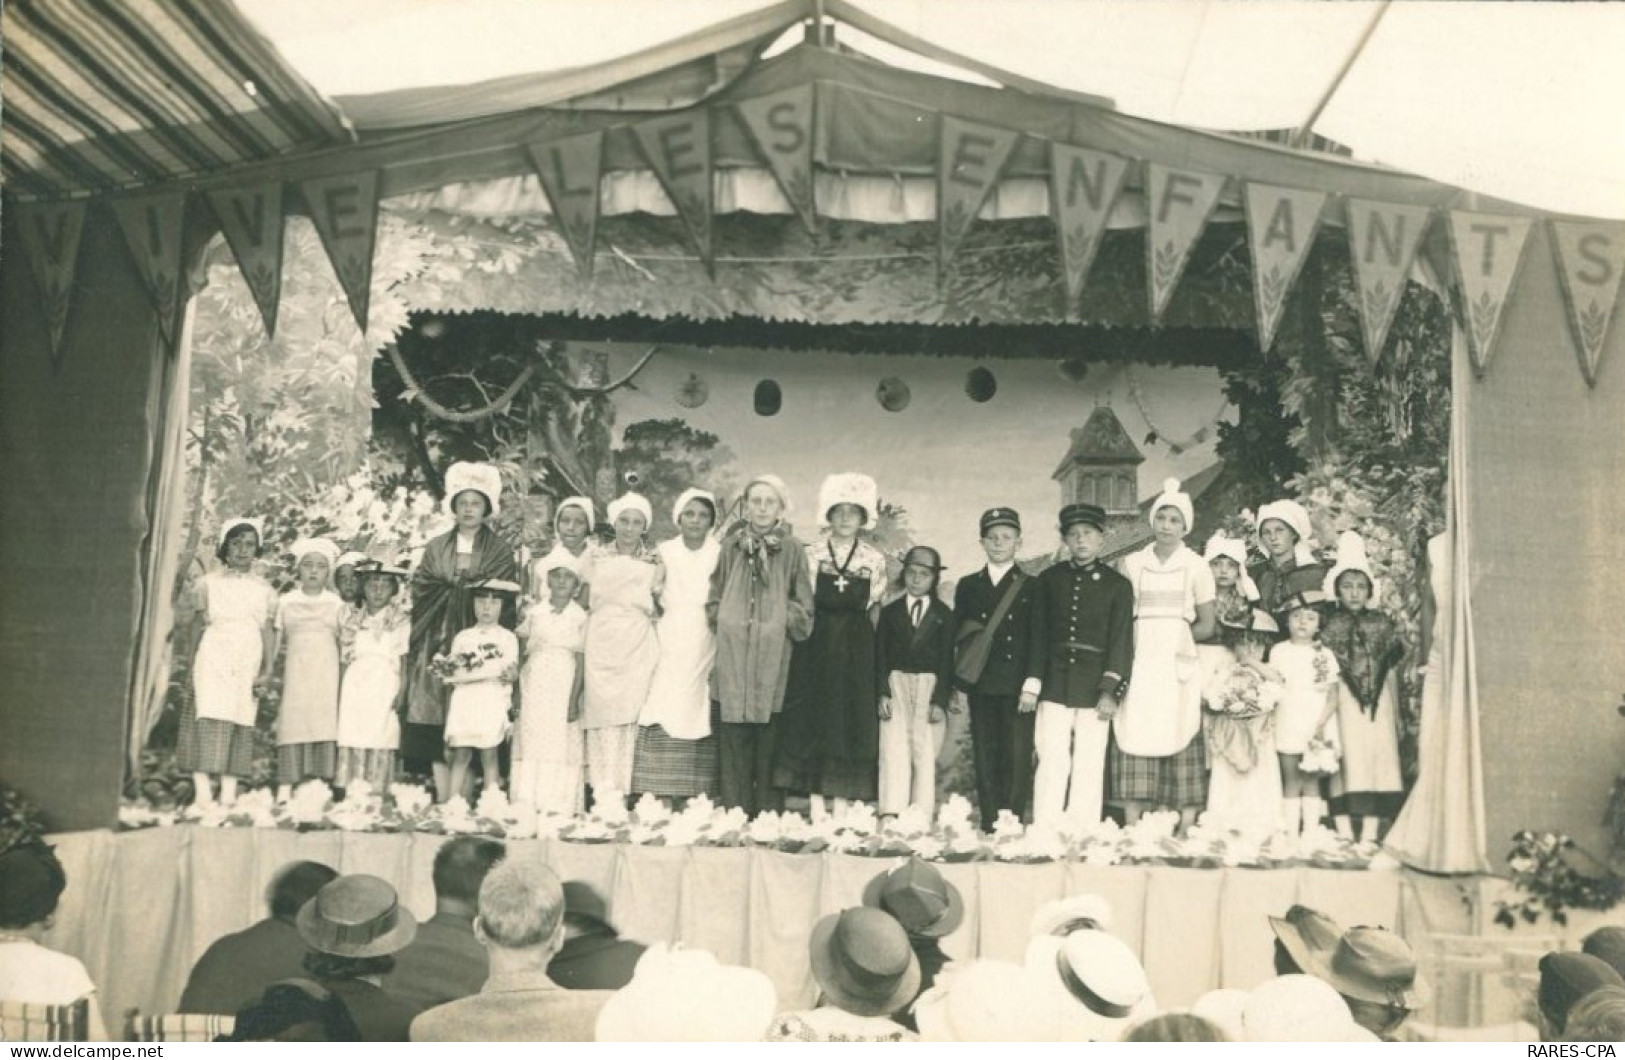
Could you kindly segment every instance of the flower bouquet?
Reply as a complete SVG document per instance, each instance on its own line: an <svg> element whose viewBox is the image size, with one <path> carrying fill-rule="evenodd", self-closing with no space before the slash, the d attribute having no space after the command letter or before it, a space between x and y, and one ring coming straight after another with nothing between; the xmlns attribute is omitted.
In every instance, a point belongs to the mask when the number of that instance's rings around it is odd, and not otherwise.
<svg viewBox="0 0 1625 1060"><path fill-rule="evenodd" d="M478 673L486 663L500 658L502 653L496 644L481 644L477 650L457 653L439 653L432 657L429 668L432 673L443 680L461 675Z"/></svg>
<svg viewBox="0 0 1625 1060"><path fill-rule="evenodd" d="M1300 773L1332 775L1340 770L1341 750L1336 740L1326 735L1316 734L1310 740L1298 766Z"/></svg>
<svg viewBox="0 0 1625 1060"><path fill-rule="evenodd" d="M1205 727L1205 738L1210 760L1222 761L1237 774L1249 773L1258 764L1260 743L1270 732L1275 712L1282 700L1283 688L1251 666L1238 662L1219 675L1203 701L1209 722Z"/></svg>

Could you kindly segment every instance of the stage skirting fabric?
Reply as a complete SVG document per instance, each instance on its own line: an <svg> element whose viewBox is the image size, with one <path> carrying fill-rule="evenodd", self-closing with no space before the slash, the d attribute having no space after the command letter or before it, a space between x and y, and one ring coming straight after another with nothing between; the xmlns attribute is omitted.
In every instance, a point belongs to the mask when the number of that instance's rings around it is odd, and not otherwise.
<svg viewBox="0 0 1625 1060"><path fill-rule="evenodd" d="M265 886L279 866L296 859L320 860L346 873L372 873L396 883L407 905L421 918L433 914L432 859L446 837L439 835L176 827L122 833L82 832L52 837L70 880L48 944L82 958L98 985L109 1017L135 1007L146 1013L173 1012L191 965L210 942L265 916ZM1075 862L1015 863L944 863L943 872L963 892L968 910L962 926L943 943L951 958L982 956L1021 960L1033 911L1045 901L1085 891L1104 895L1114 910L1112 930L1140 953L1162 1006L1186 1006L1209 988L1249 988L1271 976L1272 946L1266 917L1301 901L1345 922L1406 928L1404 908L1414 922L1425 918L1407 898L1406 875L1398 871L1346 871L1323 869L1193 869L1154 865L1108 866ZM864 882L896 861L839 854L790 854L758 848L669 848L535 839L509 842L511 856L541 859L566 879L590 880L609 898L612 918L624 936L672 940L713 951L722 961L755 966L773 978L786 1009L811 1004L815 992L806 961L807 938L818 917L858 903Z"/></svg>

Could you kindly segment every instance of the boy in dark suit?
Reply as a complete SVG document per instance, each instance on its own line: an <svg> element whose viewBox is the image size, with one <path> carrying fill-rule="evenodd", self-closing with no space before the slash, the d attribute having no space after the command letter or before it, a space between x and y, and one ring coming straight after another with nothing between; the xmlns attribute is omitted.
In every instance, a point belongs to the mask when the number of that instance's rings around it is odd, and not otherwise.
<svg viewBox="0 0 1625 1060"><path fill-rule="evenodd" d="M879 743L879 807L881 816L897 815L907 806L917 807L929 818L935 814L935 758L944 733L952 678L954 621L952 611L934 594L943 568L937 550L917 545L905 555L902 576L905 593L883 608L878 622L876 652L880 726Z"/></svg>
<svg viewBox="0 0 1625 1060"><path fill-rule="evenodd" d="M1039 584L1016 565L1015 558L1021 546L1021 521L1015 509L999 507L984 512L980 521L980 541L988 560L986 567L957 582L954 604L957 648L956 685L968 699L978 802L984 831L992 832L1001 809L1022 816L1032 794L1034 747L1034 712L1021 713L1017 704L1023 690L1037 694L1042 681L1027 678L1043 666L1043 644L1033 636L1033 605Z"/></svg>
<svg viewBox="0 0 1625 1060"><path fill-rule="evenodd" d="M1064 818L1080 824L1098 823L1102 815L1105 765L1111 722L1130 676L1133 657L1134 593L1129 580L1097 560L1104 543L1106 512L1094 504L1075 503L1062 508L1059 522L1069 557L1040 574L1035 612L1035 635L1045 647L1044 664L1028 673L1042 681L1039 693L1022 692L1020 710L1036 711L1035 740L1037 755L1033 815L1035 824L1057 824Z"/></svg>

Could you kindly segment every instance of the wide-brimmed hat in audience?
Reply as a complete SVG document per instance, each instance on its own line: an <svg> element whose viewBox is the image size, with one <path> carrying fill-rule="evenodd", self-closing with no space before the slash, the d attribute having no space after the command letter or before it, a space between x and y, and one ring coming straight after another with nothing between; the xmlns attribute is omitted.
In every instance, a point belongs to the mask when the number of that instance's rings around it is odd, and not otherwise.
<svg viewBox="0 0 1625 1060"><path fill-rule="evenodd" d="M1554 1030L1561 1031L1571 1008L1580 1000L1599 987L1625 985L1619 973L1599 958L1585 953L1551 952L1542 957L1539 963L1539 981L1537 997L1540 1010Z"/></svg>
<svg viewBox="0 0 1625 1060"><path fill-rule="evenodd" d="M313 950L338 956L358 958L376 957L396 953L412 941L417 931L417 921L410 911L400 905L396 891L387 881L371 875L358 874L339 877L325 886L297 913L296 924L301 937Z"/></svg>
<svg viewBox="0 0 1625 1060"><path fill-rule="evenodd" d="M1034 914L1030 925L1029 936L1057 935L1063 936L1078 930L1091 929L1109 931L1112 924L1112 911L1106 899L1096 894L1080 894L1044 903Z"/></svg>
<svg viewBox="0 0 1625 1060"><path fill-rule="evenodd" d="M888 911L912 936L943 937L953 932L962 923L965 907L961 894L935 867L917 857L912 858L870 879L862 895L863 905Z"/></svg>
<svg viewBox="0 0 1625 1060"><path fill-rule="evenodd" d="M1242 1014L1244 1040L1252 1042L1311 1042L1376 1040L1355 1023L1343 998L1330 984L1312 975L1296 974L1281 976L1264 982L1250 992Z"/></svg>
<svg viewBox="0 0 1625 1060"><path fill-rule="evenodd" d="M630 982L609 999L600 1012L596 1026L597 1042L753 1042L762 1040L777 1007L777 994L768 976L754 969L720 964L711 953L701 950L669 947L662 942L651 945L640 958Z"/></svg>
<svg viewBox="0 0 1625 1060"><path fill-rule="evenodd" d="M1038 936L1029 941L1025 964L1038 974L1060 1001L1063 1015L1063 1041L1117 1041L1132 1022L1156 1013L1157 1006L1142 964L1126 943L1102 931L1085 929L1061 936Z"/></svg>
<svg viewBox="0 0 1625 1060"><path fill-rule="evenodd" d="M1299 962L1301 970L1328 982L1345 998L1414 1011L1422 1005L1422 993L1416 980L1417 964L1411 947L1395 933L1379 927L1354 927L1345 932L1330 951L1314 948L1305 951Z"/></svg>
<svg viewBox="0 0 1625 1060"><path fill-rule="evenodd" d="M867 907L855 907L823 918L814 927L809 944L809 956L814 977L827 999L843 1010L860 1016L887 1016L893 1014L918 995L921 971L903 926L887 912Z"/></svg>
<svg viewBox="0 0 1625 1060"><path fill-rule="evenodd" d="M1334 919L1318 911L1303 905L1292 905L1283 918L1269 917L1270 924L1275 934L1300 970L1306 970L1311 953L1332 951L1343 937L1344 929Z"/></svg>
<svg viewBox="0 0 1625 1060"><path fill-rule="evenodd" d="M1210 991L1198 998L1191 1008L1193 1014L1208 1020L1223 1031L1231 1041L1245 1041L1243 1015L1249 996L1247 991L1231 988L1223 988Z"/></svg>
<svg viewBox="0 0 1625 1060"><path fill-rule="evenodd" d="M1061 1040L1063 1016L1054 993L1033 969L1007 961L978 960L970 962L950 964L939 974L932 988L920 996L912 1010L921 1036L926 1042L1040 1042Z"/></svg>

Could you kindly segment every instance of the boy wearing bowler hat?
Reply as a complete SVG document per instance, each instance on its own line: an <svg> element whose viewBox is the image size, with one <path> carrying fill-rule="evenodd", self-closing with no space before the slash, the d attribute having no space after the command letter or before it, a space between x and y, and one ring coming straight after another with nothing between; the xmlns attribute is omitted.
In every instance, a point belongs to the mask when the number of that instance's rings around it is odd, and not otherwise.
<svg viewBox="0 0 1625 1060"><path fill-rule="evenodd" d="M1038 692L1040 682L1027 676L1043 667L1043 645L1033 634L1033 618L1038 582L1018 567L1016 557L1022 542L1020 513L1009 507L995 507L983 512L979 523L980 543L987 557L987 566L957 582L954 603L957 650L954 681L968 701L978 801L983 829L992 832L1001 809L1021 816L1032 795L1034 744L1034 713L1018 709L1022 691Z"/></svg>
<svg viewBox="0 0 1625 1060"><path fill-rule="evenodd" d="M935 805L935 759L945 732L954 657L954 621L952 612L935 594L943 567L937 550L918 545L905 554L901 577L906 592L882 609L876 635L876 664L879 722L879 809L882 816L896 815L909 805L932 817Z"/></svg>
<svg viewBox="0 0 1625 1060"><path fill-rule="evenodd" d="M1134 600L1131 582L1098 560L1104 542L1106 521L1105 510L1093 504L1075 503L1061 509L1059 522L1068 557L1040 574L1033 630L1044 650L1043 661L1027 674L1040 682L1036 693L1025 687L1019 702L1022 712L1036 712L1035 737L1037 756L1033 801L1034 823L1056 824L1064 817L1080 824L1095 824L1101 819L1106 755L1111 723L1132 669Z"/></svg>

